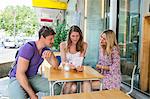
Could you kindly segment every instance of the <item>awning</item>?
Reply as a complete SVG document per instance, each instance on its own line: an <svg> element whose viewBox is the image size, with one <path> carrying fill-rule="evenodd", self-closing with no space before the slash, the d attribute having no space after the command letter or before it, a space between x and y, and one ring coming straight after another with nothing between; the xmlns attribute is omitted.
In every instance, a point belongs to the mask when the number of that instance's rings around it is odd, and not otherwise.
<svg viewBox="0 0 150 99"><path fill-rule="evenodd" d="M61 2L58 0L32 0L32 6L34 7L45 8L58 9L66 10L67 8L67 3L65 2Z"/></svg>

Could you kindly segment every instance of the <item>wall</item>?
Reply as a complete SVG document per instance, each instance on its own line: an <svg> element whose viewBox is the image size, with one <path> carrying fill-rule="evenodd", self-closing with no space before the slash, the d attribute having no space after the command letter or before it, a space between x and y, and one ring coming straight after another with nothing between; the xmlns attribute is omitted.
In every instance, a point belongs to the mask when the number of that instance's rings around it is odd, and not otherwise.
<svg viewBox="0 0 150 99"><path fill-rule="evenodd" d="M150 0L141 0L141 6L140 11L141 15L140 24L143 24L143 20L144 16L148 11L149 13ZM141 25L140 32L141 32L139 36L140 37L139 40L140 44L139 42L139 45L141 49L141 45L142 39L141 40L142 36L143 29L142 31L142 27ZM140 53L140 49L139 50ZM139 64L140 66L140 63Z"/></svg>
<svg viewBox="0 0 150 99"><path fill-rule="evenodd" d="M86 40L88 44L88 48L86 57L84 62L85 64L86 65L95 66L96 63L97 65L98 58L99 42L99 34L104 30L103 27L104 27L103 24L103 20L105 20L101 18L102 13L101 12L101 6L102 6L101 4L102 0L87 0L87 25L86 30L87 28L86 32L87 30L86 35Z"/></svg>
<svg viewBox="0 0 150 99"><path fill-rule="evenodd" d="M150 37L149 39L150 35L150 27L149 29L150 25L150 13L146 14L148 15L145 15L143 22L142 32L143 30L142 35L141 50L140 65L141 66L140 71L140 86L141 90L146 91L148 91L148 89L150 93L150 85L149 86L150 82L149 84L150 80Z"/></svg>
<svg viewBox="0 0 150 99"><path fill-rule="evenodd" d="M0 79L1 77L5 77L9 74L8 73L11 68L11 66L12 62L7 62L5 63L1 63L0 66Z"/></svg>

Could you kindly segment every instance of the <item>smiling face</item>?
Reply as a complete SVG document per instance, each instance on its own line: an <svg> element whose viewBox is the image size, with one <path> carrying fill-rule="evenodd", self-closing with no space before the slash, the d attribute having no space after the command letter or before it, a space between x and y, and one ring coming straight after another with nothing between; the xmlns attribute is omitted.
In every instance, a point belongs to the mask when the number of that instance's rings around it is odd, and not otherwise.
<svg viewBox="0 0 150 99"><path fill-rule="evenodd" d="M103 46L107 45L107 41L106 34L104 32L100 37L100 45Z"/></svg>
<svg viewBox="0 0 150 99"><path fill-rule="evenodd" d="M82 52L84 50L83 45L83 37L81 29L77 26L75 25L74 25L70 28L67 42L67 49L70 50L70 48L72 45L76 45L76 51L81 51Z"/></svg>
<svg viewBox="0 0 150 99"><path fill-rule="evenodd" d="M53 46L54 40L54 35L50 35L46 37L45 36L44 41L46 46L51 48Z"/></svg>
<svg viewBox="0 0 150 99"><path fill-rule="evenodd" d="M54 37L56 33L54 31L51 27L43 26L42 27L39 31L39 40L42 41L42 42L45 48L47 46L48 47L52 47L54 42Z"/></svg>
<svg viewBox="0 0 150 99"><path fill-rule="evenodd" d="M78 32L72 32L70 36L70 38L73 44L77 44L78 40L79 42L80 36Z"/></svg>

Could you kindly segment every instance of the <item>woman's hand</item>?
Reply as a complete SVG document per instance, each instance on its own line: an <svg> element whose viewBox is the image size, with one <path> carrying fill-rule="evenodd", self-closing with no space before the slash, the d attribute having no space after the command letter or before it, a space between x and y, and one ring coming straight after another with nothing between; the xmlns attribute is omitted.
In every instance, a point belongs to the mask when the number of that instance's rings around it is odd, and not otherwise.
<svg viewBox="0 0 150 99"><path fill-rule="evenodd" d="M84 66L78 66L76 69L77 71L82 72L84 68L82 67Z"/></svg>
<svg viewBox="0 0 150 99"><path fill-rule="evenodd" d="M109 66L96 65L97 70L98 69L109 70Z"/></svg>
<svg viewBox="0 0 150 99"><path fill-rule="evenodd" d="M73 64L69 64L69 65L71 69L75 69L76 68Z"/></svg>
<svg viewBox="0 0 150 99"><path fill-rule="evenodd" d="M102 65L96 65L97 70L98 69L102 69Z"/></svg>

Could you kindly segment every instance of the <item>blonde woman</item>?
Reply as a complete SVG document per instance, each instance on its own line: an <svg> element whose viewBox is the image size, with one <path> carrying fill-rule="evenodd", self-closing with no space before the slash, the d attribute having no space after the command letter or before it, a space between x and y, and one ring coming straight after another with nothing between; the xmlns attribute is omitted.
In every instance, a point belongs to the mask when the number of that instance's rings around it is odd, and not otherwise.
<svg viewBox="0 0 150 99"><path fill-rule="evenodd" d="M100 36L100 41L99 58L98 65L96 67L97 70L102 73L105 77L103 80L103 89L120 89L121 81L120 63L120 53L119 48L117 42L115 33L111 30L107 30L103 32L102 33ZM99 87L99 81L93 81L92 84L92 88L94 89L98 89Z"/></svg>
<svg viewBox="0 0 150 99"><path fill-rule="evenodd" d="M83 66L78 66L79 61L76 61L77 58L80 59L80 63L82 64L79 65L82 65L83 58L84 58L87 48L87 43L83 41L83 35L81 30L77 25L76 27L75 25L71 27L69 33L68 37L68 41L66 42L62 42L60 45L60 49L62 62L63 66L65 63L68 63L71 69L75 69L80 72L84 71L83 70ZM77 87L76 82L66 82L64 88L63 93L66 94L75 93L77 89ZM90 85L89 81L84 81L82 86L82 90L83 92L87 92L91 91L91 83Z"/></svg>

